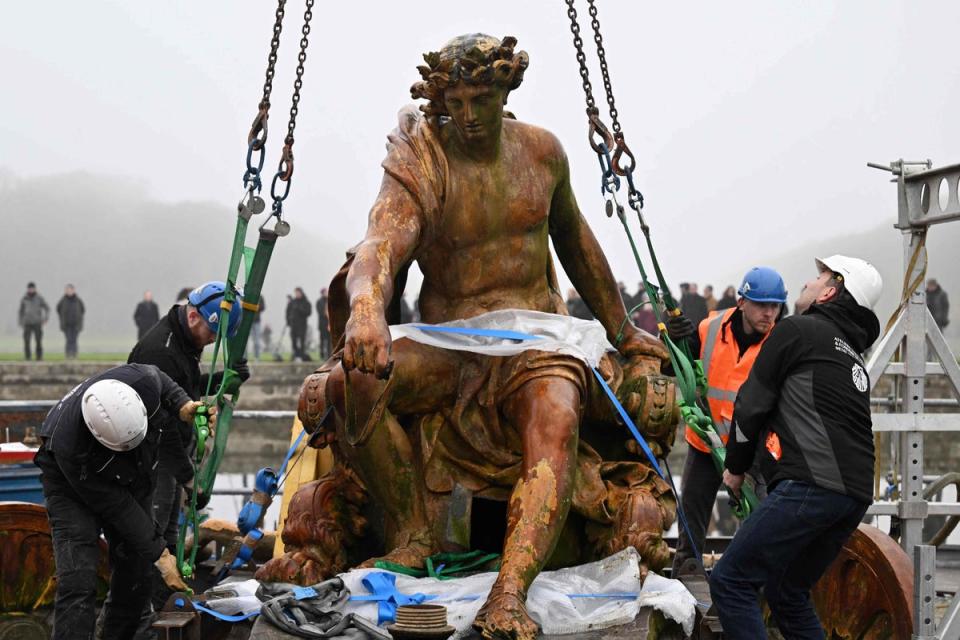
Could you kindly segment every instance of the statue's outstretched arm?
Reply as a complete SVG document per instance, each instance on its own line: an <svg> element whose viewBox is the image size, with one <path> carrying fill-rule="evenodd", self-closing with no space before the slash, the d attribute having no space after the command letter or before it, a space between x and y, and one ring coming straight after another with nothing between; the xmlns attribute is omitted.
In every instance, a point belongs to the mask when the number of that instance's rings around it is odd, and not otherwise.
<svg viewBox="0 0 960 640"><path fill-rule="evenodd" d="M346 326L343 365L347 370L355 369L384 378L388 370L391 341L384 309L392 298L394 280L400 268L409 261L418 244L422 227L420 207L408 191L394 178L385 173L381 189L369 215L368 227L364 240L358 247L354 261L346 280L346 287L350 296L351 314Z"/></svg>

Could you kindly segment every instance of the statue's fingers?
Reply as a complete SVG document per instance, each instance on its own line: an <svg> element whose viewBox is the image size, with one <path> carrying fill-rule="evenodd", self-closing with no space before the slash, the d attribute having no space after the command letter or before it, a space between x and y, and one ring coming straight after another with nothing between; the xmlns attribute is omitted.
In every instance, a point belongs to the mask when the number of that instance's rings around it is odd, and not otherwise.
<svg viewBox="0 0 960 640"><path fill-rule="evenodd" d="M382 379L389 377L389 372L393 365L389 361L389 351L385 346L378 349L375 361L375 373L377 378Z"/></svg>
<svg viewBox="0 0 960 640"><path fill-rule="evenodd" d="M342 366L346 372L352 370L356 367L355 354L355 344L352 338L345 342L342 358Z"/></svg>

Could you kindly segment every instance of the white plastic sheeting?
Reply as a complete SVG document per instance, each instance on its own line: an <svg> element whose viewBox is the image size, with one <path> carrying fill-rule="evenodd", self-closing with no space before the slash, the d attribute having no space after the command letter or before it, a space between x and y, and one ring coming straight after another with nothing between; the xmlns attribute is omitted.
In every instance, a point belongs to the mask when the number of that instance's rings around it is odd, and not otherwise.
<svg viewBox="0 0 960 640"><path fill-rule="evenodd" d="M649 606L662 612L665 617L681 624L687 636L693 632L696 600L680 582L650 573L641 587L638 553L632 547L599 561L563 570L543 572L535 579L528 593L527 610L545 634L581 633L629 623L637 616L641 606ZM407 596L417 593L438 596L426 602L445 605L448 611L448 623L458 629L453 638L462 638L468 631L498 574L487 572L467 577L444 580L432 578L414 578L396 573L396 589ZM367 591L361 583L364 576L380 569L358 569L340 575L353 595L366 595ZM377 620L377 602L349 602L346 611ZM621 597L571 597L569 596L615 594ZM636 594L631 597L622 597L623 594Z"/></svg>
<svg viewBox="0 0 960 640"><path fill-rule="evenodd" d="M468 319L433 325L418 323L395 325L390 327L392 339L407 338L417 342L440 348L467 351L490 356L512 356L531 349L566 354L584 361L592 367L597 367L605 352L615 350L606 337L606 331L598 321L589 321L573 317L528 310L509 309L489 312ZM450 327L474 329L510 331L540 336L538 340L512 340L499 337L478 336L423 330L422 326Z"/></svg>

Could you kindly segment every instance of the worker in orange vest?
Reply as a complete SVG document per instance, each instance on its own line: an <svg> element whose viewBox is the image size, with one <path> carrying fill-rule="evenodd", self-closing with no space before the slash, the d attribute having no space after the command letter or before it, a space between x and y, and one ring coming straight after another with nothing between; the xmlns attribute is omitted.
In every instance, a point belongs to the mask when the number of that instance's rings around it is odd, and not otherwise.
<svg viewBox="0 0 960 640"><path fill-rule="evenodd" d="M706 533L722 478L710 455L711 448L727 445L735 400L740 387L746 380L763 343L786 307L787 292L782 278L772 267L753 267L743 278L736 307L713 312L699 324L699 331L693 335L691 324L688 340L692 352L699 355L707 382L706 399L719 438L709 446L687 426L686 441L690 445L682 474L681 505L685 513L693 546L684 529L680 530L673 568L674 576L694 569L680 570L685 561L695 555L694 549L703 550ZM674 320L671 324L671 336L677 335L680 322Z"/></svg>

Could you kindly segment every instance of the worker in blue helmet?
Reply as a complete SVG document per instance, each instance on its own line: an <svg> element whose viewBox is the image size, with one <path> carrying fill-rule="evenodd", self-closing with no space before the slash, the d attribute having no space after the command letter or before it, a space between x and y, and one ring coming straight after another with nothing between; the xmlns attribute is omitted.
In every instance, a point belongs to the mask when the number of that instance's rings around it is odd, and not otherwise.
<svg viewBox="0 0 960 640"><path fill-rule="evenodd" d="M210 281L192 290L185 301L174 305L166 315L146 333L131 352L127 362L155 365L186 391L191 399L198 401L208 388L208 374L201 374L200 363L204 347L215 342L222 321L226 318L226 337L234 336L238 329L242 315L241 294L239 290L230 310L221 308L226 287L223 281ZM191 460L194 440L194 429L171 415L164 418L157 471L157 484L154 494L154 514L169 548L175 551L179 530L178 516L182 493L191 491L194 472ZM242 359L232 365L242 382L251 376L246 360ZM211 387L217 390L222 379L222 372L216 372ZM205 505L210 496L198 493L198 505ZM165 594L154 598L155 604L162 606Z"/></svg>
<svg viewBox="0 0 960 640"><path fill-rule="evenodd" d="M205 345L214 342L219 329L220 322L225 312L221 307L225 293L225 284L220 281L211 281L191 291L188 297L188 304L196 310L205 323L212 335L204 335ZM241 302L241 296L239 292L228 313L226 337L234 337L239 327L242 315Z"/></svg>
<svg viewBox="0 0 960 640"><path fill-rule="evenodd" d="M682 315L668 321L668 331L673 339L686 339L692 353L702 361L707 384L707 404L721 443L725 445L729 437L735 400L740 386L745 382L762 345L785 309L787 293L782 277L771 267L758 266L751 269L744 276L739 290L736 307L713 312L699 324L698 331L694 332L692 324ZM697 570L696 564L687 563L694 555L694 549L702 550L722 477L710 454L711 447L688 427L685 433L689 448L682 475L681 505L685 513L689 530L680 530L673 568L674 576ZM759 496L766 493L757 469L751 476Z"/></svg>

